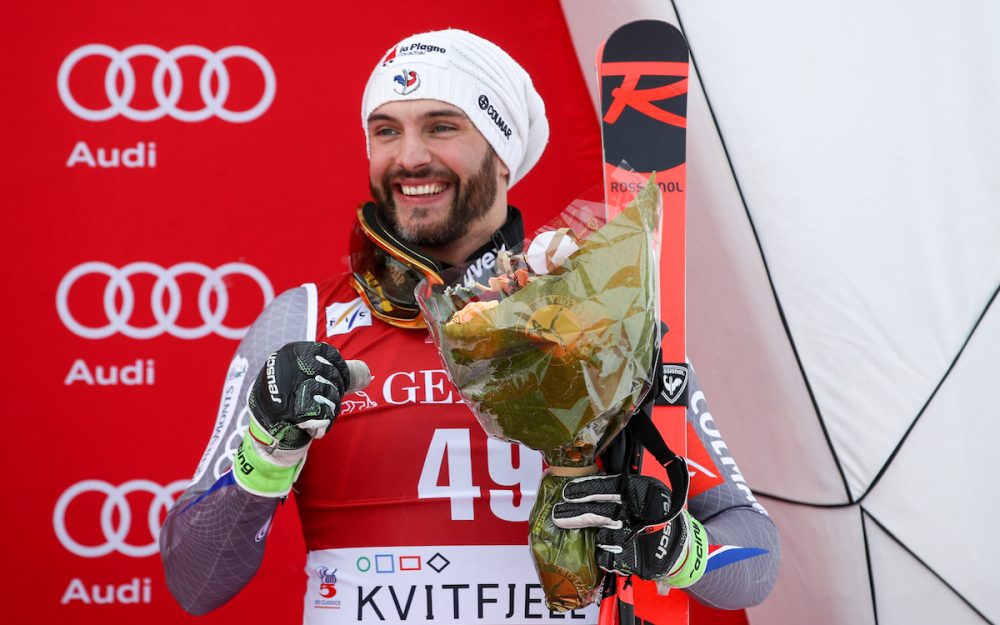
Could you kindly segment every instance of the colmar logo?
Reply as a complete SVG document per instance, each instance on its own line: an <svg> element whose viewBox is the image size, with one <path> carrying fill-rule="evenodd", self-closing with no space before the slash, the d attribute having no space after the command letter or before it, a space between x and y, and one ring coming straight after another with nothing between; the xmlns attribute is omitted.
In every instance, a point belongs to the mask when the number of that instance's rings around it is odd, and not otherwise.
<svg viewBox="0 0 1000 625"><path fill-rule="evenodd" d="M718 461L715 466L724 466L729 473L729 481L744 494L746 500L754 509L763 514L768 514L763 506L758 502L747 484L734 459L726 453L728 449L714 423L714 418L707 408L705 397L702 391L698 390L691 396L690 408L697 421L702 434L707 438L715 457Z"/></svg>
<svg viewBox="0 0 1000 625"><path fill-rule="evenodd" d="M498 128L505 138L509 139L512 133L512 129L503 118L498 110L491 104L489 99L485 94L481 94L478 99L478 103L481 110L485 112Z"/></svg>
<svg viewBox="0 0 1000 625"><path fill-rule="evenodd" d="M358 298L352 301L344 303L335 302L326 307L326 337L349 333L357 328L372 325L372 318L370 312L361 299Z"/></svg>
<svg viewBox="0 0 1000 625"><path fill-rule="evenodd" d="M420 80L418 74L414 71L403 69L393 77L393 82L397 84L394 87L394 91L401 95L407 95L417 90L420 85Z"/></svg>
<svg viewBox="0 0 1000 625"><path fill-rule="evenodd" d="M690 477L689 498L694 498L702 493L725 483L712 457L702 442L692 424L688 422L687 429L688 450L686 456Z"/></svg>

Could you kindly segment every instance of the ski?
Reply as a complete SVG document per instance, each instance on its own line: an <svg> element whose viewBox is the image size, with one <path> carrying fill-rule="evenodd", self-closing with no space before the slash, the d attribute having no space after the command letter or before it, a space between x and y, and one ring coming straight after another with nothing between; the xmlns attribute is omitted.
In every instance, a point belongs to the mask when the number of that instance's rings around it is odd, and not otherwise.
<svg viewBox="0 0 1000 625"><path fill-rule="evenodd" d="M668 329L663 338L660 386L652 421L667 444L677 455L687 456L686 391L687 378L685 328L685 234L686 115L689 58L687 43L679 30L664 21L644 20L621 25L608 39L598 53L597 66L601 106L605 196L608 207L625 206L635 195L645 180L653 173L662 195L663 209L660 267L660 297L661 317ZM611 575L607 579L600 609L600 625L688 625L688 596L676 590L662 597L653 582ZM665 470L647 450L630 468L670 484Z"/></svg>

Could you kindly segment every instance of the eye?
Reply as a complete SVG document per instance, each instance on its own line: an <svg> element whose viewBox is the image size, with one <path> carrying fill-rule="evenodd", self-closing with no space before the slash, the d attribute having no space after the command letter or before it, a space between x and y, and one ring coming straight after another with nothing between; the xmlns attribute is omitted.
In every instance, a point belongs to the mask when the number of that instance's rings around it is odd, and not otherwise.
<svg viewBox="0 0 1000 625"><path fill-rule="evenodd" d="M442 133L454 131L457 129L453 125L443 124L437 124L432 127L432 132L437 133Z"/></svg>
<svg viewBox="0 0 1000 625"><path fill-rule="evenodd" d="M399 133L397 130L391 127L384 126L375 129L371 132L373 136L392 136Z"/></svg>

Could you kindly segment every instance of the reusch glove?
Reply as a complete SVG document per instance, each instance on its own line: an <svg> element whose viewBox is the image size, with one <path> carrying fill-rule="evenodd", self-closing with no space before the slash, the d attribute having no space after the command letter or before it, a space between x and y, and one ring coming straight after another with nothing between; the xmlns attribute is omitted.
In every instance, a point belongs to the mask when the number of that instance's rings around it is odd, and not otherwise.
<svg viewBox="0 0 1000 625"><path fill-rule="evenodd" d="M672 518L667 518L671 505L671 492L663 483L653 477L634 475L600 475L579 478L568 482L563 488L563 501L553 506L553 521L557 527L568 529L598 527L596 561L603 570L665 583L671 587L684 588L696 583L704 573L707 562L708 540L703 525L683 509Z"/></svg>
<svg viewBox="0 0 1000 625"><path fill-rule="evenodd" d="M350 377L347 365L338 350L324 343L310 342L295 342L286 345L270 356L262 368L249 392L248 403L251 416L249 426L241 446L236 453L233 472L238 484L250 492L267 497L282 497L288 494L304 463L307 450L313 438L322 438L340 411L340 405Z"/></svg>

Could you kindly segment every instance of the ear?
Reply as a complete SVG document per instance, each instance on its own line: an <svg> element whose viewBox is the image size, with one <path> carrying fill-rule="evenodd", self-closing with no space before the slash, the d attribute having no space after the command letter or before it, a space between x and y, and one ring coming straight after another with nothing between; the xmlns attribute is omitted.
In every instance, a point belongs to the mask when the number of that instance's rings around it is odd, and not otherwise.
<svg viewBox="0 0 1000 625"><path fill-rule="evenodd" d="M510 173L509 169L494 151L494 157L496 161L497 169L498 174L504 178L509 182L510 178Z"/></svg>

